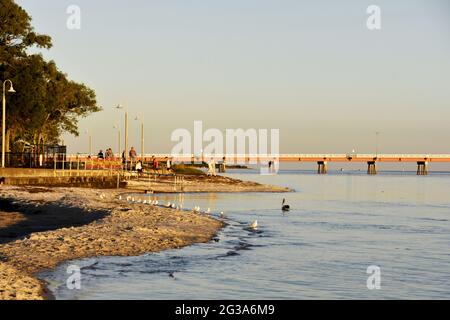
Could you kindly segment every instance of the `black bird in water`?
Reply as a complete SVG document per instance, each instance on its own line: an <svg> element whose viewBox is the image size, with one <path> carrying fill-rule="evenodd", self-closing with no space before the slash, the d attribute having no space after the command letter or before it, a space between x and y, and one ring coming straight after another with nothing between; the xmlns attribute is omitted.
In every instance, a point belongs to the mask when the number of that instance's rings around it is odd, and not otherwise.
<svg viewBox="0 0 450 320"><path fill-rule="evenodd" d="M284 199L283 198L282 205L282 211L285 212L290 211L290 206L284 203L287 201Z"/></svg>

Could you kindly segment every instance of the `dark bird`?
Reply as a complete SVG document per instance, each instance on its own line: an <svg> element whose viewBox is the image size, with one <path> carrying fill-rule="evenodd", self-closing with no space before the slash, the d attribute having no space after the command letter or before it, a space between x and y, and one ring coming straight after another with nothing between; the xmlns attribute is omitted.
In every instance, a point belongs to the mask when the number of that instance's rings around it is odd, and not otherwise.
<svg viewBox="0 0 450 320"><path fill-rule="evenodd" d="M284 199L283 198L282 205L282 211L285 212L290 211L290 206L284 203L287 201Z"/></svg>

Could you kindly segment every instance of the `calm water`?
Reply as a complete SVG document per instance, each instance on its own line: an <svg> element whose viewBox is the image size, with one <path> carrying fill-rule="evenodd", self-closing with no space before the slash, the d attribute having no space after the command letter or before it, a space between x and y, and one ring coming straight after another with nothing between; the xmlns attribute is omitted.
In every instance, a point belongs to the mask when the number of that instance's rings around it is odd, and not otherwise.
<svg viewBox="0 0 450 320"><path fill-rule="evenodd" d="M42 274L58 299L313 299L348 299L352 298L373 299L387 299L450 298L450 175L432 175L420 178L412 174L388 174L373 176L362 174L331 174L320 176L303 172L286 171L276 176L263 176L249 173L233 174L232 177L290 187L296 191L288 194L196 194L161 196L161 201L183 202L185 208L198 205L202 208L211 208L213 215L224 210L229 225L217 235L220 241L197 245L178 250L127 258L110 257L90 259L62 264L56 270ZM68 264L77 264L82 267L82 290L71 290L65 288ZM368 290L366 284L367 277L366 270L371 264L381 267L381 290ZM281 201L284 196L293 209L289 214L281 214ZM260 227L257 233L246 230L247 224L257 218Z"/></svg>

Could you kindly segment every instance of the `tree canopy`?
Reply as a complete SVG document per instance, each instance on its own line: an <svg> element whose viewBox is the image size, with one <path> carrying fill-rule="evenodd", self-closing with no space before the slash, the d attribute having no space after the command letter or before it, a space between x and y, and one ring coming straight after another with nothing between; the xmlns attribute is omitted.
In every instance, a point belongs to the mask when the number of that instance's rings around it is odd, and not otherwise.
<svg viewBox="0 0 450 320"><path fill-rule="evenodd" d="M7 96L7 140L6 147L19 152L23 146L16 141L25 141L34 145L56 143L63 132L68 132L78 136L78 119L101 110L97 105L95 92L83 84L69 80L66 74L60 71L54 61L45 61L41 54L30 54L28 49L35 48L50 49L52 45L50 36L37 34L31 24L31 18L26 11L12 0L0 0L0 78L2 82L7 79L11 79L17 92Z"/></svg>

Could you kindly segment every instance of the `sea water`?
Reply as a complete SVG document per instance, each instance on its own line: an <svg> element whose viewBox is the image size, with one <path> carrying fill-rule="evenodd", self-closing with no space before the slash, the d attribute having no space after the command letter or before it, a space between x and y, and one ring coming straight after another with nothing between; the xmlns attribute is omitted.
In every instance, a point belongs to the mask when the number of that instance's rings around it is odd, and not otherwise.
<svg viewBox="0 0 450 320"><path fill-rule="evenodd" d="M159 199L160 203L182 203L185 209L200 205L201 210L211 209L211 215L216 216L223 210L227 225L212 242L135 257L101 257L63 263L54 270L41 273L40 277L47 281L57 299L354 299L450 299L450 175L436 174L417 176L412 173L393 172L370 176L356 172L338 172L320 175L302 171L282 171L278 175L264 176L250 170L228 175L235 178L289 187L294 191L287 193L216 193L148 196ZM68 276L67 269L71 264L81 267L81 290L69 290L66 284ZM374 266L379 269L379 290L367 284ZM283 197L291 207L291 212L282 213L281 206ZM248 224L258 219L258 231L248 230Z"/></svg>

